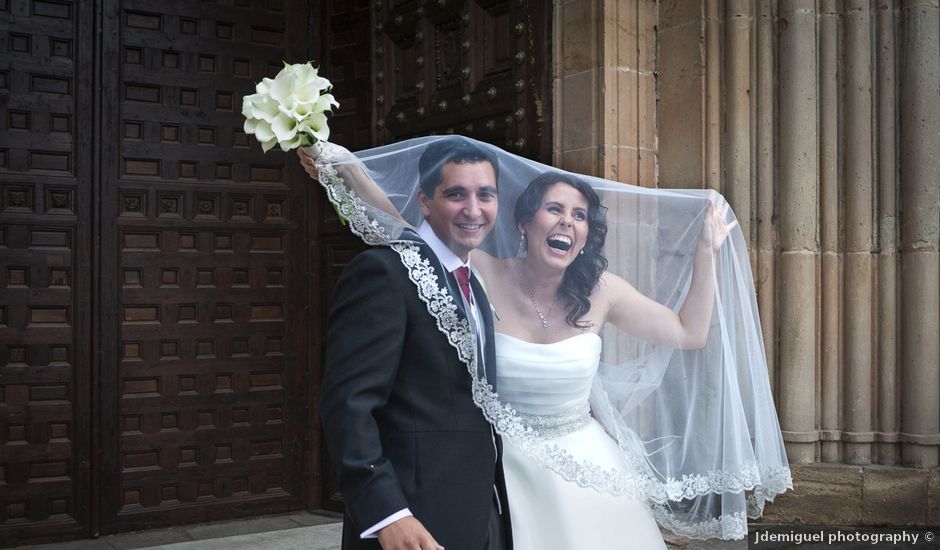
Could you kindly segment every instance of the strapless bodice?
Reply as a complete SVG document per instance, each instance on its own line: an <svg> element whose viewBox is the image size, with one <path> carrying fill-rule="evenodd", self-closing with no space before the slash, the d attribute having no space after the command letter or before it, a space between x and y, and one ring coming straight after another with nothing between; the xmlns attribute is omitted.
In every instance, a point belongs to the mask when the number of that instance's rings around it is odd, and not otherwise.
<svg viewBox="0 0 940 550"><path fill-rule="evenodd" d="M601 350L601 338L594 333L584 333L550 344L530 343L508 335L496 333L497 385L501 401L510 403L516 411L530 415L552 415L580 409L587 406L594 376L598 367Z"/></svg>

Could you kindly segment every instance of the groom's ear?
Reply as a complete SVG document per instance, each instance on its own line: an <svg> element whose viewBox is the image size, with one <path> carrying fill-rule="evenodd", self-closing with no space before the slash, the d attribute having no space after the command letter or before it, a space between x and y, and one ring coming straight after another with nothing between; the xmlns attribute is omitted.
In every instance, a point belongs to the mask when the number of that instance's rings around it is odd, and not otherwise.
<svg viewBox="0 0 940 550"><path fill-rule="evenodd" d="M422 215L426 218L429 213L430 209L427 203L429 202L430 198L425 194L423 190L419 190L417 194L418 202Z"/></svg>

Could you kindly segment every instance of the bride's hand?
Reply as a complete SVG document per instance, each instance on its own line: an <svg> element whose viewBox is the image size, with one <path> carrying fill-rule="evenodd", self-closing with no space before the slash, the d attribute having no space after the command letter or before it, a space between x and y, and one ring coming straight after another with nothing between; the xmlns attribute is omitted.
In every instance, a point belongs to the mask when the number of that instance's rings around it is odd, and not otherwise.
<svg viewBox="0 0 940 550"><path fill-rule="evenodd" d="M708 200L708 210L705 217L702 233L702 239L703 243L710 243L713 253L717 253L729 235L731 230L738 224L737 219L729 223L726 221L730 206L724 198L715 193Z"/></svg>

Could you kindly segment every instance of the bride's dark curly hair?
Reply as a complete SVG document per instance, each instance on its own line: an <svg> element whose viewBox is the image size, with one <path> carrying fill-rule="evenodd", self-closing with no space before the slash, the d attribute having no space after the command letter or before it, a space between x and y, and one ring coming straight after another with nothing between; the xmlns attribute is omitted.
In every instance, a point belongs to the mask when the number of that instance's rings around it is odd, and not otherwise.
<svg viewBox="0 0 940 550"><path fill-rule="evenodd" d="M608 230L606 219L606 208L601 203L600 198L593 188L584 181L571 175L558 172L547 172L537 177L530 182L516 201L514 215L517 225L524 226L531 222L541 205L546 191L555 183L564 183L573 187L584 196L588 204L587 220L589 229L583 253L576 255L575 260L567 267L557 294L565 300L567 312L566 323L577 328L588 328L593 324L579 321L590 309L589 297L597 286L601 275L608 266L608 261L602 253Z"/></svg>

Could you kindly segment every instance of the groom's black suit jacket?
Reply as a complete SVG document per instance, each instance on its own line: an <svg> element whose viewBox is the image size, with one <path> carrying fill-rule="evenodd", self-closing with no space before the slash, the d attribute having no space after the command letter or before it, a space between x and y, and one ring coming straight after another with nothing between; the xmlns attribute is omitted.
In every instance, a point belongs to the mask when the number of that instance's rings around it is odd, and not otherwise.
<svg viewBox="0 0 940 550"><path fill-rule="evenodd" d="M383 246L360 253L345 269L334 290L327 333L326 369L321 388L320 412L332 462L338 473L346 507L343 550L380 548L375 539L361 540L359 534L406 506L440 544L449 550L483 550L494 500L494 484L500 488L504 522L508 539L508 510L498 453L491 427L472 401L470 374L420 298L397 252ZM470 278L486 333L485 363L495 365L491 311L479 283ZM442 268L427 245L419 241L421 251L435 269L439 285L449 290L465 316L457 282Z"/></svg>

